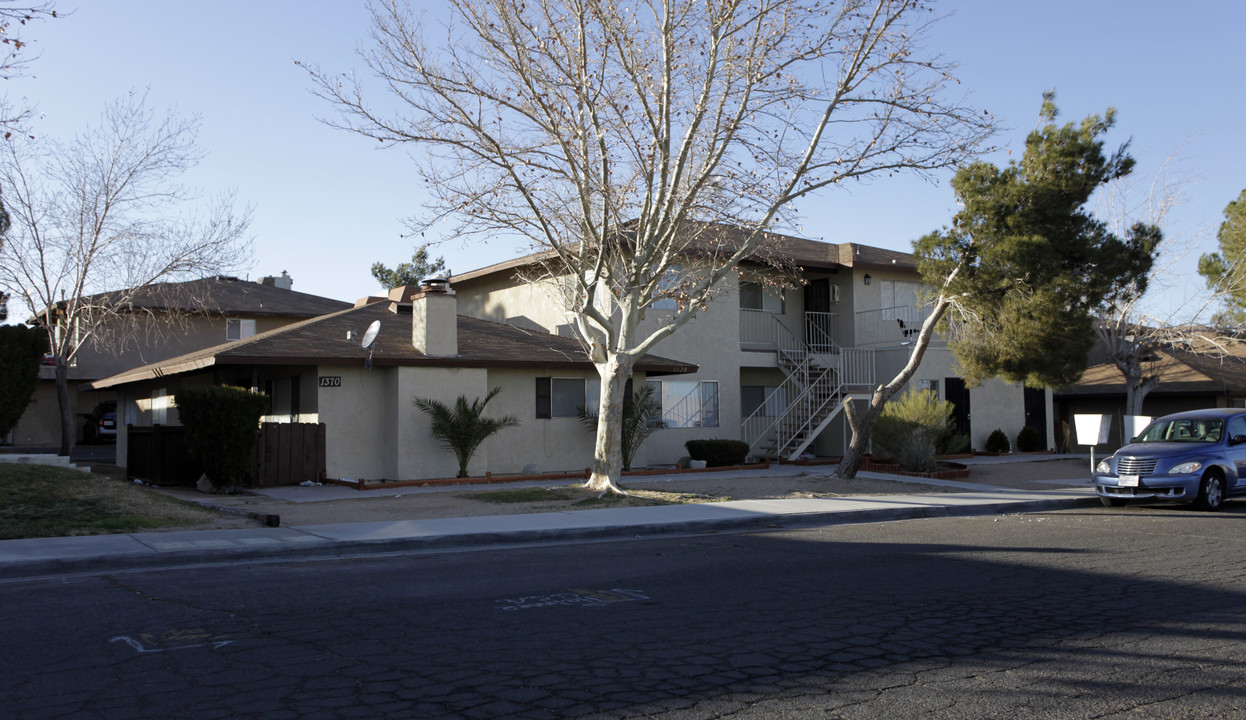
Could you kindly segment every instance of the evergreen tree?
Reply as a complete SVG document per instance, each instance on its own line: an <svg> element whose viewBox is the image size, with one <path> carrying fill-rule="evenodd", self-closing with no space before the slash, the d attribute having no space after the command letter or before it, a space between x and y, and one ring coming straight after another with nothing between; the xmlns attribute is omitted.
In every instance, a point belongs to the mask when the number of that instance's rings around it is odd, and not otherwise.
<svg viewBox="0 0 1246 720"><path fill-rule="evenodd" d="M46 338L41 329L22 326L0 326L0 439L8 435L25 411L36 388L42 358L48 349Z"/></svg>
<svg viewBox="0 0 1246 720"><path fill-rule="evenodd" d="M1246 321L1246 273L1242 267L1246 259L1246 189L1235 200L1229 203L1224 210L1225 219L1219 228L1217 236L1219 252L1200 256L1198 271L1206 279L1208 286L1223 294L1225 309L1217 320L1231 324L1240 324Z"/></svg>
<svg viewBox="0 0 1246 720"><path fill-rule="evenodd" d="M446 266L443 257L439 257L434 261L430 261L427 246L420 246L414 252L410 263L401 263L391 270L379 261L373 264L371 270L373 276L382 286L387 291L397 287L419 285L422 280L434 277L439 274L449 274L449 270Z"/></svg>
<svg viewBox="0 0 1246 720"><path fill-rule="evenodd" d="M1103 152L1103 135L1114 125L1114 111L1059 127L1053 93L1046 93L1040 113L1042 126L1028 135L1023 156L1002 169L983 161L960 168L951 184L962 207L950 227L930 234L914 243L919 272L931 290L930 313L914 340L908 361L896 376L876 389L863 413L851 403L844 406L853 437L837 471L840 477L853 477L885 405L915 374L937 327L942 329L966 379L973 383L995 376L1036 387L1067 385L1080 377L1094 339L1094 312L1098 307L1143 293L1161 233L1157 227L1138 222L1120 238L1085 208L1096 188L1128 174L1135 164L1125 145L1110 156Z"/></svg>
<svg viewBox="0 0 1246 720"><path fill-rule="evenodd" d="M957 298L958 314L950 329L950 346L970 382L996 376L1036 387L1057 387L1076 381L1085 368L1086 357L1094 341L1094 309L1144 291L1161 233L1156 226L1136 222L1121 238L1087 210L1087 203L1098 188L1130 173L1135 164L1126 144L1111 155L1105 155L1103 136L1114 124L1114 111L1088 117L1079 124L1055 125L1057 113L1052 93L1046 93L1040 114L1045 125L1029 134L1023 156L1002 169L987 163L977 163L959 171L951 183L963 208L954 218L952 227L928 235L915 244L920 270L928 285L940 287L958 265L964 268L945 289Z"/></svg>

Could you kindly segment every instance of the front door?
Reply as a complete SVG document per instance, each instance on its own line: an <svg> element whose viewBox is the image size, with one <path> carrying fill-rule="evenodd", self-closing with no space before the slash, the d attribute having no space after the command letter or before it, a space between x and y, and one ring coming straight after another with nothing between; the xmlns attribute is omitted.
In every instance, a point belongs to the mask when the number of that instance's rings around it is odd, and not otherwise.
<svg viewBox="0 0 1246 720"><path fill-rule="evenodd" d="M806 341L813 350L820 352L830 352L833 339L833 329L830 325L831 299L831 286L828 277L809 281L804 287Z"/></svg>
<svg viewBox="0 0 1246 720"><path fill-rule="evenodd" d="M947 377L945 381L945 399L953 404L952 418L956 429L956 433L963 435L972 442L970 419L970 394L965 382L961 377Z"/></svg>

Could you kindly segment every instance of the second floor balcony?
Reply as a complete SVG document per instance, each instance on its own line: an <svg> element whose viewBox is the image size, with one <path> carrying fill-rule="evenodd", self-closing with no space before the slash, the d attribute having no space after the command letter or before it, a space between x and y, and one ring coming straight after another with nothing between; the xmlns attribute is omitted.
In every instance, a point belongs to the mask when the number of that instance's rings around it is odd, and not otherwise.
<svg viewBox="0 0 1246 720"><path fill-rule="evenodd" d="M816 352L835 352L841 345L838 318L838 314L826 312L805 312L798 318L776 314L771 311L740 308L740 343L743 350L774 350L784 345L791 338L801 339Z"/></svg>
<svg viewBox="0 0 1246 720"><path fill-rule="evenodd" d="M929 308L910 305L902 305L858 312L854 316L857 345L861 347L873 347L899 345L907 345L914 341L929 314ZM931 340L940 343L942 338L937 336Z"/></svg>

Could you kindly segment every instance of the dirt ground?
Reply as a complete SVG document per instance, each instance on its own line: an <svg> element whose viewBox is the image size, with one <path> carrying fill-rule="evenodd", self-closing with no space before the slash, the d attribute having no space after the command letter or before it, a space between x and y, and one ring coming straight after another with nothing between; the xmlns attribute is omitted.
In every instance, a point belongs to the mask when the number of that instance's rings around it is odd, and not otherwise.
<svg viewBox="0 0 1246 720"><path fill-rule="evenodd" d="M368 490L348 499L307 502L289 502L258 495L242 494L222 496L204 495L191 490L167 491L185 499L210 502L229 509L210 527L231 528L254 526L258 522L240 514L279 515L281 526L288 526L516 514L626 505L626 500L594 505L595 495L564 481L548 483L545 487L556 488L566 499L543 499L533 502L491 502L480 499L488 494L518 489L509 485L465 486L400 494L396 491ZM663 492L665 500L688 502L944 492L959 492L963 489L883 479L859 478L846 480L830 477L833 466L810 466L798 475L765 477L761 470L756 477L737 477L707 473L690 474L665 482L642 477L624 478L628 490ZM1090 477L1086 459L1055 458L1050 460L972 465L970 477L965 482L1011 488L1037 490L1087 484Z"/></svg>

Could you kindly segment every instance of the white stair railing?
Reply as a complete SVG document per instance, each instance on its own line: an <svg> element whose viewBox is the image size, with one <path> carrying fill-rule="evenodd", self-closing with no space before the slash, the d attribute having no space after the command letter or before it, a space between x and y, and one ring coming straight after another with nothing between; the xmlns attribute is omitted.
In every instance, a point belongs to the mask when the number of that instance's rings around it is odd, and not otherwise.
<svg viewBox="0 0 1246 720"><path fill-rule="evenodd" d="M874 382L874 350L840 347L833 337L833 320L830 313L816 313L817 317L806 323L803 338L794 333L773 314L769 314L769 326L763 324L763 312L749 315L747 332L742 329L742 342L747 338L752 344L774 348L780 365L787 370L787 379L764 398L759 407L741 422L741 436L750 446L749 454L756 455L765 445L766 455L797 458L842 409L841 398L845 391L871 389ZM773 416L766 413L776 407L783 407L782 411Z"/></svg>

